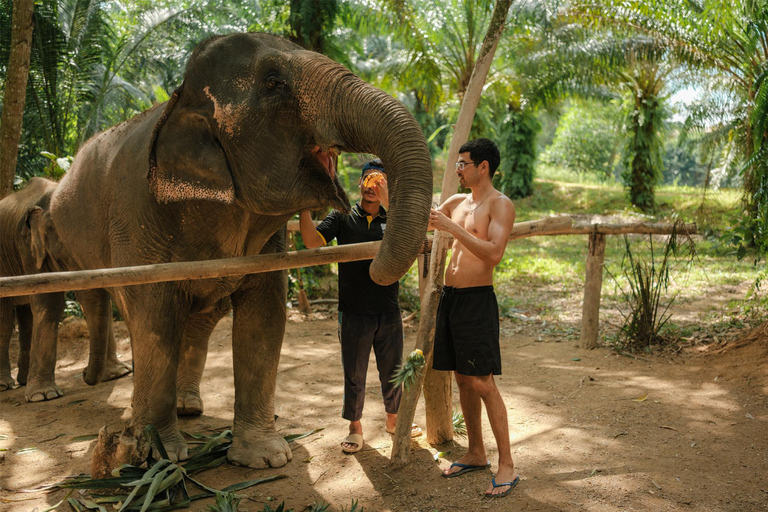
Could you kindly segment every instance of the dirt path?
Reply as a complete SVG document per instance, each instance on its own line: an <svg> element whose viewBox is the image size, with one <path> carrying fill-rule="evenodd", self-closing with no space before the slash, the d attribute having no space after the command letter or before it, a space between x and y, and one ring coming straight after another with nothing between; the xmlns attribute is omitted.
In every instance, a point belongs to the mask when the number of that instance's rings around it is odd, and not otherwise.
<svg viewBox="0 0 768 512"><path fill-rule="evenodd" d="M452 480L441 479L439 469L465 452L466 440L435 448L427 445L423 437L414 441L411 465L399 471L387 467L392 438L384 432L384 413L372 363L364 421L366 448L357 455L344 456L338 446L347 429L340 417L342 380L334 314L318 314L306 320L294 315L288 325L278 379L277 413L281 433L298 433L324 426L324 431L293 444L293 462L280 469L252 470L227 465L199 475L205 483L220 488L235 482L284 473L290 478L244 490L241 510L262 510L263 503L283 501L297 512L322 499L338 510L355 498L369 511L456 511L479 510L594 511L768 511L768 370L763 343L713 354L713 346L696 346L670 360L649 356L639 359L618 356L604 349L583 352L565 337L541 336L542 326L536 321L505 320L502 326L504 373L497 381L508 406L514 458L523 480L512 495L499 502L481 497L492 473L476 472ZM130 415L131 377L89 388L81 380L86 348L82 321L70 321L64 326L57 380L67 394L61 399L41 404L25 404L22 388L0 394L0 439L0 510L43 510L65 497L65 491L24 493L20 491L88 471L92 441L72 441L77 436L96 433L103 424L117 430L128 423ZM213 334L204 380L205 415L180 421L182 430L195 433L218 431L231 425L233 394L230 334L231 318L224 318ZM489 425L484 418L484 434L494 470L496 455ZM126 329L118 323L121 357L130 358ZM407 329L407 350L415 344L415 328ZM196 501L192 510L206 510L211 500ZM423 407L417 411L417 422L424 426ZM449 452L435 463L437 451Z"/></svg>

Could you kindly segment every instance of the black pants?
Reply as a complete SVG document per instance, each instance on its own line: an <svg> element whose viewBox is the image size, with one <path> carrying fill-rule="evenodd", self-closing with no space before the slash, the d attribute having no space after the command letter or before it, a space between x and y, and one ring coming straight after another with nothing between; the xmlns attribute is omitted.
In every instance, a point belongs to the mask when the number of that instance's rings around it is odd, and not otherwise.
<svg viewBox="0 0 768 512"><path fill-rule="evenodd" d="M397 413L401 397L401 388L389 382L402 359L403 343L403 329L400 310L387 313L369 314L339 313L339 333L344 373L344 400L342 418L351 421L361 420L365 399L366 379L371 346L374 350L386 413Z"/></svg>

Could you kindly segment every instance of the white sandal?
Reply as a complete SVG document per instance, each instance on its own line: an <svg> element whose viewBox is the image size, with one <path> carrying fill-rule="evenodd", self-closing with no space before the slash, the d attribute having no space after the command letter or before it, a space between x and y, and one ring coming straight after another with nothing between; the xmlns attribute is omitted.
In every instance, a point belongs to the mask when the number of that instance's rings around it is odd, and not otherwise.
<svg viewBox="0 0 768 512"><path fill-rule="evenodd" d="M342 441L342 451L347 454L351 454L359 452L362 449L364 442L363 436L359 434L351 434ZM354 446L350 448L343 446L345 442L346 443Z"/></svg>

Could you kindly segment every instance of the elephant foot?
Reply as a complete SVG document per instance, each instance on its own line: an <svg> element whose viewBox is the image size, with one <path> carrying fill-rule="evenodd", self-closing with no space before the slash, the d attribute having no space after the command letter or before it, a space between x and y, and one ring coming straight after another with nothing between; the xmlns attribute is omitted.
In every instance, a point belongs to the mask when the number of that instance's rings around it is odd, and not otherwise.
<svg viewBox="0 0 768 512"><path fill-rule="evenodd" d="M30 382L27 386L25 392L25 397L28 402L38 402L56 399L64 395L64 394L60 387L53 382L47 383L40 383Z"/></svg>
<svg viewBox="0 0 768 512"><path fill-rule="evenodd" d="M253 468L282 467L293 458L290 447L283 437L276 433L247 436L235 434L232 444L227 453L228 460L233 464Z"/></svg>
<svg viewBox="0 0 768 512"><path fill-rule="evenodd" d="M179 390L177 393L177 415L182 416L186 416L201 415L203 412L203 403L202 399L197 391L183 391Z"/></svg>
<svg viewBox="0 0 768 512"><path fill-rule="evenodd" d="M10 375L0 374L0 392L13 389L15 385L15 381Z"/></svg>
<svg viewBox="0 0 768 512"><path fill-rule="evenodd" d="M118 360L109 360L107 364L104 375L100 381L104 382L117 379L129 374L133 371L131 365Z"/></svg>
<svg viewBox="0 0 768 512"><path fill-rule="evenodd" d="M174 462L185 460L189 458L188 453L188 447L186 441L182 436L179 430L176 428L174 433L169 433L159 432L164 447L168 455L168 459ZM161 457L158 451L153 448L153 456L158 459Z"/></svg>

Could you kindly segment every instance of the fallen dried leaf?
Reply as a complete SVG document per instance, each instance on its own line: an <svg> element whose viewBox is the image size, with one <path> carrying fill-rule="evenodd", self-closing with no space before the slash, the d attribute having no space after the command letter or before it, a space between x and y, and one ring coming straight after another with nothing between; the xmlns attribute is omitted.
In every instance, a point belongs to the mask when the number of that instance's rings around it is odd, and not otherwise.
<svg viewBox="0 0 768 512"><path fill-rule="evenodd" d="M637 398L632 399L632 401L638 402L642 402L648 399L648 395L647 393Z"/></svg>

